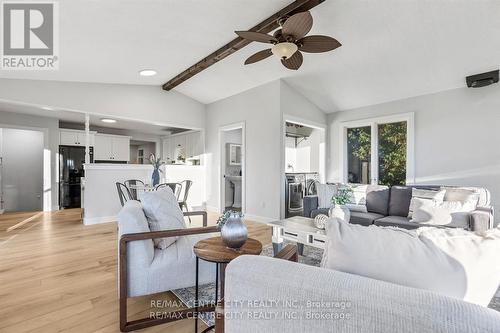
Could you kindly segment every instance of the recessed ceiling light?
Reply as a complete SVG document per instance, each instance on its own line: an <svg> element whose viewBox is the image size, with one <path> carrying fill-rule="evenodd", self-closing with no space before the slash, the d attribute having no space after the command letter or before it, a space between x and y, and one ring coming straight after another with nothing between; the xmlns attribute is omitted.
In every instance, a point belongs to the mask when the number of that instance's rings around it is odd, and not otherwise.
<svg viewBox="0 0 500 333"><path fill-rule="evenodd" d="M116 123L117 121L117 120L109 118L102 118L100 119L102 122L109 123Z"/></svg>
<svg viewBox="0 0 500 333"><path fill-rule="evenodd" d="M142 76L153 76L157 74L158 73L154 70L150 69L144 69L146 70L142 70L138 73Z"/></svg>
<svg viewBox="0 0 500 333"><path fill-rule="evenodd" d="M53 108L46 106L45 106L41 108L44 110L51 111L55 110Z"/></svg>

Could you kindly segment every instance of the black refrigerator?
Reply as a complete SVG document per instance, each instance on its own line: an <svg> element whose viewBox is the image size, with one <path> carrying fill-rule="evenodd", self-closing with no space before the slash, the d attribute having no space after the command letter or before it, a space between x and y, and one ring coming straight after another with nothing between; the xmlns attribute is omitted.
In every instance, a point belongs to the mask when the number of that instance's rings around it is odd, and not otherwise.
<svg viewBox="0 0 500 333"><path fill-rule="evenodd" d="M59 183L59 205L61 209L66 208L81 208L81 178L84 177L85 147L65 146L59 146L59 172L60 176ZM90 147L90 162L93 163L93 147Z"/></svg>

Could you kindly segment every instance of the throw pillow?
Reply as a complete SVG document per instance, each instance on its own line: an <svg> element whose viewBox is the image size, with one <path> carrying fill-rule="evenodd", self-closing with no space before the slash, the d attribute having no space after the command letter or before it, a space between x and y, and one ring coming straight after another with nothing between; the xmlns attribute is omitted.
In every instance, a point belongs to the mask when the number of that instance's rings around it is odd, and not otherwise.
<svg viewBox="0 0 500 333"><path fill-rule="evenodd" d="M177 229L185 229L186 227L183 215L176 198L169 187L156 191L146 192L142 195L141 202L143 209L148 221L151 231L159 231ZM179 237L170 237L168 238L161 238L153 240L156 247L161 249L165 249L174 243Z"/></svg>
<svg viewBox="0 0 500 333"><path fill-rule="evenodd" d="M434 204L434 205L442 203L446 190L432 190L412 188L412 197L409 208L408 218L412 217L415 207L418 203L417 199L428 201L429 204Z"/></svg>
<svg viewBox="0 0 500 333"><path fill-rule="evenodd" d="M460 229L423 227L415 230L408 230L392 227L364 226L346 223L332 218L327 224L327 240L321 265L323 267L416 288L428 290L448 296L485 306L489 303L500 283L500 262L497 257L500 250L500 229L493 229L481 235Z"/></svg>
<svg viewBox="0 0 500 333"><path fill-rule="evenodd" d="M349 184L348 186L351 188L352 192L349 203L344 205L351 211L362 212L366 213L367 211L366 202L366 198L369 185L359 184Z"/></svg>
<svg viewBox="0 0 500 333"><path fill-rule="evenodd" d="M317 181L316 186L318 198L318 208L330 208L332 205L331 199L337 192L337 185L335 184L322 184L318 182Z"/></svg>
<svg viewBox="0 0 500 333"><path fill-rule="evenodd" d="M457 202L461 204L461 208L456 204L454 204L453 210L459 212L471 211L475 210L478 204L479 198L479 193L472 189L464 188L442 187L440 188L445 191L444 202Z"/></svg>
<svg viewBox="0 0 500 333"><path fill-rule="evenodd" d="M436 204L434 201L426 199L418 198L412 198L413 204L413 212L411 222L424 224L437 225L447 225L451 223L452 219L451 212L446 208Z"/></svg>

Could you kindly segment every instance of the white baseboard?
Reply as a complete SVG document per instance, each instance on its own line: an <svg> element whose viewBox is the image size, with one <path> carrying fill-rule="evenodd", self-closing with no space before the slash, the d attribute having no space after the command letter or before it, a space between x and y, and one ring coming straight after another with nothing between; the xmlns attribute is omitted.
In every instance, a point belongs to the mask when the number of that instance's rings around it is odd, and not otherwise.
<svg viewBox="0 0 500 333"><path fill-rule="evenodd" d="M98 224L115 222L117 221L117 217L115 216L109 216L105 217L100 217L88 218L84 218L83 221L84 225L91 225Z"/></svg>
<svg viewBox="0 0 500 333"><path fill-rule="evenodd" d="M267 223L279 220L280 219L274 218L266 217L255 215L249 214L245 214L244 217L245 220L248 220L261 223Z"/></svg>

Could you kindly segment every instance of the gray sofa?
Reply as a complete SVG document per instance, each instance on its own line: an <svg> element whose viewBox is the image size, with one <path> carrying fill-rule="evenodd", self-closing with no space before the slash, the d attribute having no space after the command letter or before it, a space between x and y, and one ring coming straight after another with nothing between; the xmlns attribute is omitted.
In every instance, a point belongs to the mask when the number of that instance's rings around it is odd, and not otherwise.
<svg viewBox="0 0 500 333"><path fill-rule="evenodd" d="M250 333L260 332L267 333L337 332L342 333L398 333L402 332L429 333L491 333L500 332L500 313L484 307L424 290L402 286L347 273L260 256L242 256L229 263L226 272L225 299L225 332Z"/></svg>
<svg viewBox="0 0 500 333"><path fill-rule="evenodd" d="M409 221L408 215L410 203L412 195L412 188L427 189L439 189L441 186L429 185L414 185L410 186L394 186L369 192L367 194L366 201L367 213L351 211L350 223L368 226L374 224L380 226L394 226L407 229L416 229L420 225ZM476 188L466 187L469 189L474 189L478 191L480 195L477 209L469 214L469 230L476 231L486 230L493 227L493 208L490 204L490 198L489 191L483 188ZM328 214L328 208L318 208L318 196L305 196L303 203L303 216L313 218L319 214Z"/></svg>

